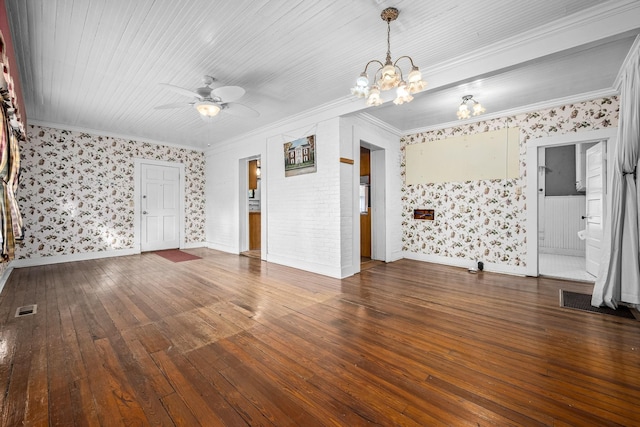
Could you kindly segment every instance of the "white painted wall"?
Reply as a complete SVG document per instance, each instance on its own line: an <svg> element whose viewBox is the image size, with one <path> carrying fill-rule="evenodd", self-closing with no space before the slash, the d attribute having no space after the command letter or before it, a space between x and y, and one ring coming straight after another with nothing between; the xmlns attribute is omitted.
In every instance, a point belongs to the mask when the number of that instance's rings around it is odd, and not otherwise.
<svg viewBox="0 0 640 427"><path fill-rule="evenodd" d="M340 238L339 117L315 122L308 120L295 122L252 135L238 143L229 143L206 152L207 231L207 247L239 254L240 207L240 193L245 197L247 191L241 191L239 160L253 156L261 156L261 182L262 258L267 261L290 266L334 277L341 277ZM283 143L309 135L316 134L316 152L317 172L285 178Z"/></svg>
<svg viewBox="0 0 640 427"><path fill-rule="evenodd" d="M311 117L286 123L252 135L241 141L230 142L206 152L207 247L233 253L240 253L240 196L245 197L246 191L242 191L240 160L260 155L262 172L261 188L262 222L262 256L264 260L334 277L346 277L360 270L360 239L358 201L359 169L359 148L361 140L384 149L384 162L386 198L381 205L387 219L382 228L385 262L401 259L400 155L399 135L360 118L347 118L318 116L316 121ZM316 134L316 152L317 172L285 178L283 143L309 135ZM340 163L340 157L354 159L354 165Z"/></svg>
<svg viewBox="0 0 640 427"><path fill-rule="evenodd" d="M355 160L350 177L345 173L341 177L343 191L351 185L351 195L349 199L343 194L343 201L351 201L350 212L351 223L343 222L344 229L351 225L352 233L343 232L343 275L354 274L360 270L360 229L358 197L360 162L360 144L365 143L382 150L371 152L372 170L378 167L384 177L384 183L377 182L372 185L373 191L372 198L374 238L372 244L378 246L380 254L374 258L391 262L402 258L401 199L400 149L399 132L376 124L369 116L344 117L340 123L341 135L341 156ZM347 206L343 206L343 217L348 218ZM383 218L383 224L375 224L378 218ZM375 254L377 248L372 248ZM378 233L377 239L374 233Z"/></svg>
<svg viewBox="0 0 640 427"><path fill-rule="evenodd" d="M341 277L340 215L339 118L334 118L309 126L287 129L268 138L266 154L270 165L267 169L269 201L262 204L269 216L267 227L267 261L286 265L335 277ZM301 138L312 134L316 134L316 161L317 171L313 173L285 177L283 146L285 142Z"/></svg>

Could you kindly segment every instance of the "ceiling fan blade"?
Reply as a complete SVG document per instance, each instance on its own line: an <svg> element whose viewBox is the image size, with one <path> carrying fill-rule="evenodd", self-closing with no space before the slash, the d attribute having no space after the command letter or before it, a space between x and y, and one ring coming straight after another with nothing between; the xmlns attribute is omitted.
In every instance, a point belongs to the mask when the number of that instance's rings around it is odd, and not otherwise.
<svg viewBox="0 0 640 427"><path fill-rule="evenodd" d="M176 103L171 103L158 106L157 106L153 108L157 110L165 109L169 109L180 108L190 106L194 105L192 104L194 103L180 102L174 102Z"/></svg>
<svg viewBox="0 0 640 427"><path fill-rule="evenodd" d="M211 91L211 96L213 97L220 98L224 102L232 102L240 98L245 94L245 90L241 87L237 86L221 86L223 87L216 88Z"/></svg>
<svg viewBox="0 0 640 427"><path fill-rule="evenodd" d="M256 118L260 116L259 112L245 105L237 103L230 102L224 104L223 103L224 107L222 111L231 115L239 117Z"/></svg>
<svg viewBox="0 0 640 427"><path fill-rule="evenodd" d="M161 86L168 88L168 89L180 94L191 97L196 97L202 100L202 96L195 92L181 87L165 83L160 83Z"/></svg>

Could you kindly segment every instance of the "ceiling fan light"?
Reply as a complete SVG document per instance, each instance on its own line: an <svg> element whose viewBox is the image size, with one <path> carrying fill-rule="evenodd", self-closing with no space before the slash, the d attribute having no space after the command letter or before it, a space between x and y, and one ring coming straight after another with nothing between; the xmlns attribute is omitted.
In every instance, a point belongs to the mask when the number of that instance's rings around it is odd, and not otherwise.
<svg viewBox="0 0 640 427"><path fill-rule="evenodd" d="M207 117L215 117L221 110L220 106L215 103L208 101L202 101L195 104L196 109L202 116Z"/></svg>

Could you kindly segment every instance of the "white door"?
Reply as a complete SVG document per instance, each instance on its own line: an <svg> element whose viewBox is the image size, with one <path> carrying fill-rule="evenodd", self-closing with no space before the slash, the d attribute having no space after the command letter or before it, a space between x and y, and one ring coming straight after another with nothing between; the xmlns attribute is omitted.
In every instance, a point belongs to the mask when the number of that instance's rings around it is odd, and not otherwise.
<svg viewBox="0 0 640 427"><path fill-rule="evenodd" d="M149 251L179 248L180 240L179 226L180 222L179 201L180 194L179 183L179 167L163 166L142 163L141 168L141 205L142 209L141 216L141 251Z"/></svg>
<svg viewBox="0 0 640 427"><path fill-rule="evenodd" d="M586 271L592 275L597 276L600 261L600 257L603 237L603 225L604 201L606 185L606 159L604 142L600 142L587 150L586 155L586 237Z"/></svg>
<svg viewBox="0 0 640 427"><path fill-rule="evenodd" d="M545 212L546 190L546 148L541 146L538 150L538 180L537 178L538 186L538 239L538 247L544 247L545 231Z"/></svg>

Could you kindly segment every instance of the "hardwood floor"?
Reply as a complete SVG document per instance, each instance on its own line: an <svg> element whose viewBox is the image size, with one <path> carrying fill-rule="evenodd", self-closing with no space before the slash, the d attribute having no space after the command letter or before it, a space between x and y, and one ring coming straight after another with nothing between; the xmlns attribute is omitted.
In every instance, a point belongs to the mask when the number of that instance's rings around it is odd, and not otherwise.
<svg viewBox="0 0 640 427"><path fill-rule="evenodd" d="M591 285L551 279L533 279L486 273L471 275L466 270L407 260L377 266L343 281L207 249L189 250L203 259L177 263L149 254L13 270L0 299L0 422L2 426L33 425L289 426L428 425L557 426L640 425L640 321L559 308L559 288L590 293ZM37 303L37 314L15 318L16 307Z"/></svg>

